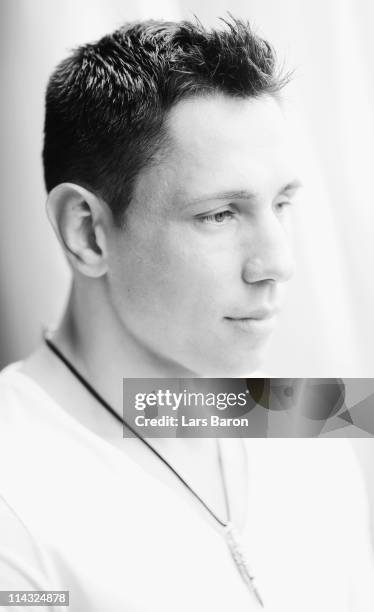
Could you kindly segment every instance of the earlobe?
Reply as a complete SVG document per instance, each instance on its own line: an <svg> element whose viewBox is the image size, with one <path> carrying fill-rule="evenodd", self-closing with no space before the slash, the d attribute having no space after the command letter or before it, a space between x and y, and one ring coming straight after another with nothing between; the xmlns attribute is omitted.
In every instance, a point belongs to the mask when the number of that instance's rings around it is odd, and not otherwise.
<svg viewBox="0 0 374 612"><path fill-rule="evenodd" d="M110 215L107 205L103 201L90 191L78 185L71 183L62 183L57 186L49 193L47 201L47 213L50 221L68 259L73 268L86 276L93 278L103 276L107 271L107 235L110 225Z"/></svg>

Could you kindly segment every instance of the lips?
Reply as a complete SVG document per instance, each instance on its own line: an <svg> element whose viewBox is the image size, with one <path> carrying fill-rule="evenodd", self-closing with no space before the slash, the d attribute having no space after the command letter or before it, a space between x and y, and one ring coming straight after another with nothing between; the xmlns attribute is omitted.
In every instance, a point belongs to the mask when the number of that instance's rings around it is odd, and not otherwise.
<svg viewBox="0 0 374 612"><path fill-rule="evenodd" d="M241 313L236 316L223 317L233 330L236 330L240 333L244 332L251 335L253 337L263 338L269 335L273 331L275 324L275 316L278 311L276 308L268 308L262 307L245 314Z"/></svg>
<svg viewBox="0 0 374 612"><path fill-rule="evenodd" d="M233 321L259 320L264 320L269 319L275 316L279 309L274 307L272 308L261 307L248 313L240 313L230 316L225 317L225 319Z"/></svg>

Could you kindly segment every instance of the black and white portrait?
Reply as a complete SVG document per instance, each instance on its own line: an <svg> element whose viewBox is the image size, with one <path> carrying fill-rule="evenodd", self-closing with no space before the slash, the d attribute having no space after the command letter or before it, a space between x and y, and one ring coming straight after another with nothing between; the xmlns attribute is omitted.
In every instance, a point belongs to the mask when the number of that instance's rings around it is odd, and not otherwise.
<svg viewBox="0 0 374 612"><path fill-rule="evenodd" d="M0 606L22 610L27 606L76 612L250 610L281 612L369 612L374 609L374 455L373 323L371 153L373 136L371 27L374 17L369 1L313 3L232 0L226 3L94 1L2 0L1 9L2 133L1 169L0 484Z"/></svg>

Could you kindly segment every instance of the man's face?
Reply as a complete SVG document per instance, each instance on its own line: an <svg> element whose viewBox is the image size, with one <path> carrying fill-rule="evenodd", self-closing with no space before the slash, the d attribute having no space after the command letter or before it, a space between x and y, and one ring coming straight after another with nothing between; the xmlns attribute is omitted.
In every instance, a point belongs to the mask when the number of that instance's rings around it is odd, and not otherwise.
<svg viewBox="0 0 374 612"><path fill-rule="evenodd" d="M172 144L158 165L141 172L128 213L125 229L117 230L111 249L109 283L114 304L123 324L139 344L154 354L178 364L199 376L246 376L259 366L261 354L275 322L284 283L292 275L292 258L290 248L290 203L297 187L287 145L285 120L274 98L238 99L221 95L207 97L197 97L179 102L169 113L167 129Z"/></svg>

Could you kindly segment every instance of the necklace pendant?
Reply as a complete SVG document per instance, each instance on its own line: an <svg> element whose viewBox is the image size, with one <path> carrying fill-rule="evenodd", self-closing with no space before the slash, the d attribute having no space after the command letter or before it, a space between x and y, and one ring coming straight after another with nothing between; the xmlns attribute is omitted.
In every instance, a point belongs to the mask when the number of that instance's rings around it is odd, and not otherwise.
<svg viewBox="0 0 374 612"><path fill-rule="evenodd" d="M263 602L255 585L254 580L254 576L251 574L246 557L241 547L238 535L232 523L228 523L225 527L225 538L232 557L243 580L251 593L255 598L259 606L263 608L264 606Z"/></svg>

